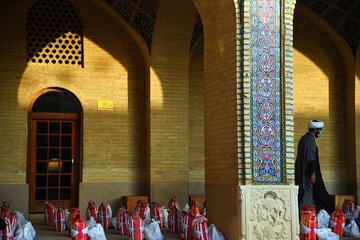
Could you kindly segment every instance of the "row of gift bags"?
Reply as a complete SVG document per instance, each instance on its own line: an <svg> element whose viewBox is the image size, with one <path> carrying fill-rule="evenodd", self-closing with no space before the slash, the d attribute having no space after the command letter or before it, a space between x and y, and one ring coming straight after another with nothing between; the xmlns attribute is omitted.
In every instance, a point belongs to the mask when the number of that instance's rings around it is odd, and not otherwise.
<svg viewBox="0 0 360 240"><path fill-rule="evenodd" d="M4 201L2 206L0 208L0 219L2 219L6 225L4 229L0 231L0 239L3 240L32 240L36 237L36 232L34 228L31 223L31 222L26 221L22 213L16 211L12 212L10 209L10 205L8 202Z"/></svg>
<svg viewBox="0 0 360 240"><path fill-rule="evenodd" d="M68 211L61 206L57 208L47 201L44 210L44 216L46 224L53 227L55 231L61 232L68 228L69 234L75 240L87 239L91 232L97 227L96 224L102 226L102 234L110 225L117 230L120 235L127 235L130 239L137 240L141 240L144 238L154 240L162 240L162 236L160 228L164 227L168 227L171 233L179 233L183 239L205 240L209 239L207 224L207 220L205 216L199 214L199 210L195 201L191 202L189 206L180 213L179 205L174 197L168 202L168 209L164 209L159 203L153 202L146 207L144 201L138 201L137 205L134 210L133 214L129 214L128 210L124 207L120 208L117 213L116 218L111 219L111 208L102 204L97 208L94 201L89 201L86 214L88 220L87 222L82 218L78 208L73 208ZM222 236L214 239L219 240L223 240L222 235L216 230L215 226L211 226L210 233L215 236Z"/></svg>
<svg viewBox="0 0 360 240"><path fill-rule="evenodd" d="M343 205L342 209L337 209L330 215L324 210L320 210L316 216L314 206L309 206L303 207L300 211L300 240L310 240L314 239L325 240L336 240L343 236L360 238L359 225L360 227L360 216L359 218L360 207L354 210L354 203L350 200L346 200Z"/></svg>

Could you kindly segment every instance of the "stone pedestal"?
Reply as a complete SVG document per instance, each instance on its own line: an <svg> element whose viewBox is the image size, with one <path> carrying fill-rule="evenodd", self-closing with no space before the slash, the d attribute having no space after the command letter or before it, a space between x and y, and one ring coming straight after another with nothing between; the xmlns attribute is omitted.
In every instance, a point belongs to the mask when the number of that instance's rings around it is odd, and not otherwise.
<svg viewBox="0 0 360 240"><path fill-rule="evenodd" d="M241 239L245 240L274 240L278 239L285 240L294 239L299 239L299 223L297 197L298 191L298 186L292 185L244 185L240 187L240 212L241 218L240 225L241 231Z"/></svg>

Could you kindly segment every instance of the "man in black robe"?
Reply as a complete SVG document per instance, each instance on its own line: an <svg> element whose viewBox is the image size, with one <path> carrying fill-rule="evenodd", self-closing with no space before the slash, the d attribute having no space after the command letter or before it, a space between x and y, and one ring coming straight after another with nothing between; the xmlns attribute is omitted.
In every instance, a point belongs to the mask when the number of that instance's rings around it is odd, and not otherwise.
<svg viewBox="0 0 360 240"><path fill-rule="evenodd" d="M315 139L321 136L324 123L320 121L311 120L309 124L309 130L300 140L298 144L297 155L295 166L295 184L299 186L298 202L300 208L307 206L311 206L315 205L316 211L317 212L323 209L327 211L330 216L334 210L334 205L325 187L320 168L318 152L318 149L316 145Z"/></svg>

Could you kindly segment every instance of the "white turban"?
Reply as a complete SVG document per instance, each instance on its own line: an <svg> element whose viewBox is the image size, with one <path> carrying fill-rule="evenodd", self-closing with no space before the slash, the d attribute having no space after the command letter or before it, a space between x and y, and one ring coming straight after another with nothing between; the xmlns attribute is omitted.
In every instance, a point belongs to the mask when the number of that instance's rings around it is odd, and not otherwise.
<svg viewBox="0 0 360 240"><path fill-rule="evenodd" d="M320 121L312 120L311 119L308 126L311 130L312 129L322 128L324 126L324 122Z"/></svg>

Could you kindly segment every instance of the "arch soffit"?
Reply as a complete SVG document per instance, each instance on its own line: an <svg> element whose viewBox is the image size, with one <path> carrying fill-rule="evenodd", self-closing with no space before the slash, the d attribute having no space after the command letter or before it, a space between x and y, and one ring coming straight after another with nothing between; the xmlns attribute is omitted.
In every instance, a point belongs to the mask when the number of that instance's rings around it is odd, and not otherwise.
<svg viewBox="0 0 360 240"><path fill-rule="evenodd" d="M94 4L101 8L105 11L116 20L117 23L126 30L135 42L138 45L141 52L144 57L146 65L149 66L150 58L150 50L149 46L137 29L124 19L115 9L116 5L115 7L112 6L115 1L113 0L91 0ZM79 2L81 2L81 0L69 0L72 1L82 19L84 18L83 14L87 14L82 11L78 11L81 10L81 6ZM86 36L86 32L84 32L84 36ZM112 1L112 5L110 4ZM137 0L140 1L142 0Z"/></svg>
<svg viewBox="0 0 360 240"><path fill-rule="evenodd" d="M137 34L142 40L143 44L147 47L148 52L152 51L151 50L151 44L153 31L156 15L157 10L158 0L145 0L147 1L139 0L122 0L118 1L112 0L93 0L93 1L101 3L101 5L106 7L112 14L120 17L123 23L126 23L127 26L133 30L135 30Z"/></svg>

